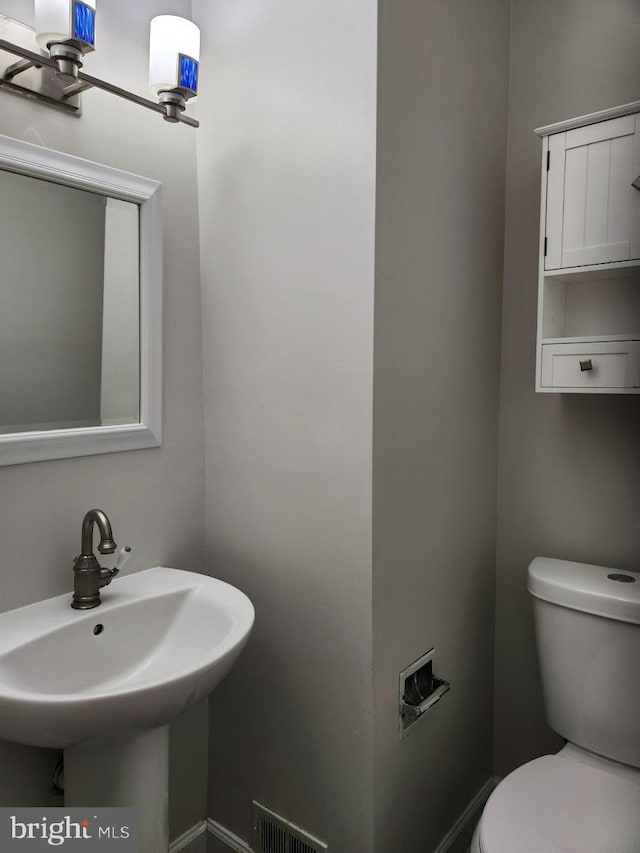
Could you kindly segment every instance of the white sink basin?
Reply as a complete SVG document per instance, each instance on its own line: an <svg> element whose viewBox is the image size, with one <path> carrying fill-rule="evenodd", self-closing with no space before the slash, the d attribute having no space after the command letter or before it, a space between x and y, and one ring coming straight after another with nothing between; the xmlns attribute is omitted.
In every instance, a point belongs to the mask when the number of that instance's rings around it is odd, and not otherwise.
<svg viewBox="0 0 640 853"><path fill-rule="evenodd" d="M254 609L249 599L233 586L207 576L169 568L154 568L115 580L102 594L102 605L90 611L72 610L68 594L0 615L0 738L35 746L66 748L163 726L210 693L230 669L246 643L254 621Z"/></svg>

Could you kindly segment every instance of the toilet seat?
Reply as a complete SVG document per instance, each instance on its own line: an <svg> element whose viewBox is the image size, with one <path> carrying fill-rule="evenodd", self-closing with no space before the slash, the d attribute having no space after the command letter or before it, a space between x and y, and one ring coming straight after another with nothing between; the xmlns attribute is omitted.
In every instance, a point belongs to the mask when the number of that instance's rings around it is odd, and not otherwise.
<svg viewBox="0 0 640 853"><path fill-rule="evenodd" d="M640 853L640 773L637 780L625 778L602 769L556 755L548 755L525 764L506 777L493 792L484 810L477 832L480 853L593 853Z"/></svg>

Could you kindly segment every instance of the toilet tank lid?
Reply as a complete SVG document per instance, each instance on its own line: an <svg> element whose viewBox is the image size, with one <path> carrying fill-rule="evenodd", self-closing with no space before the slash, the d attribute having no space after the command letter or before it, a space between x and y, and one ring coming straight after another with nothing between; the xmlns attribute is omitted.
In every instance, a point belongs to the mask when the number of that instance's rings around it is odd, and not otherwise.
<svg viewBox="0 0 640 853"><path fill-rule="evenodd" d="M530 564L528 574L528 589L534 597L565 607L620 621L640 624L640 573L632 572L544 557L537 557Z"/></svg>

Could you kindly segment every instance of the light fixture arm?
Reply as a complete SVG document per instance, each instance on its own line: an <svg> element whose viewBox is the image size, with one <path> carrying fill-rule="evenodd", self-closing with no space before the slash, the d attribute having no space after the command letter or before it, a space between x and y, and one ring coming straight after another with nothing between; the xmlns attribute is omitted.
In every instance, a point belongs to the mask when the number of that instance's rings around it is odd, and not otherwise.
<svg viewBox="0 0 640 853"><path fill-rule="evenodd" d="M10 81L19 74L32 68L42 68L42 63L35 64L35 61L28 59L22 59L7 67L2 78L5 81ZM0 40L0 47L3 45L7 45L10 43ZM5 47L0 49L9 50Z"/></svg>
<svg viewBox="0 0 640 853"><path fill-rule="evenodd" d="M182 110L171 109L170 106L150 100L79 70L76 82L63 89L60 99L52 97L36 90L14 83L15 78L29 69L49 68L58 74L59 68L56 60L0 38L0 50L21 58L21 60L0 71L0 89L58 108L66 112L79 114L79 108L68 102L71 97L91 88L97 88L160 114L168 121L184 123L192 127L199 127L199 122L185 114Z"/></svg>

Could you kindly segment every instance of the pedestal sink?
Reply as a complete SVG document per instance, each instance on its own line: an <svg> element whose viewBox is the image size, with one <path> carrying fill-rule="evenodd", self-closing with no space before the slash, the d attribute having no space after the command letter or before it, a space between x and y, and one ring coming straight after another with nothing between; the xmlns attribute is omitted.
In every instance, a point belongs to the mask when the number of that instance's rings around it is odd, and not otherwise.
<svg viewBox="0 0 640 853"><path fill-rule="evenodd" d="M102 595L102 605L90 611L71 610L69 594L53 598L0 615L0 738L34 746L65 749L65 806L129 806L137 808L140 853L161 853L168 850L168 722L209 694L229 671L247 641L255 617L251 601L235 587L208 576L159 566L114 581Z"/></svg>

